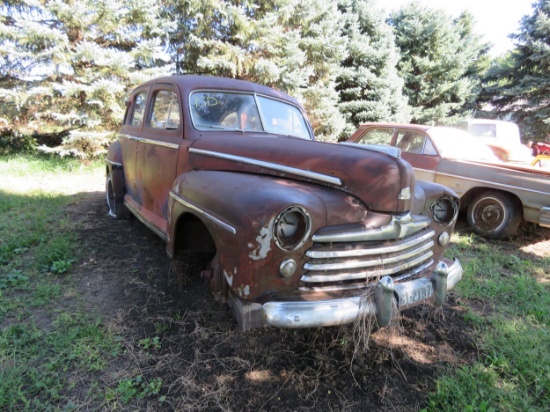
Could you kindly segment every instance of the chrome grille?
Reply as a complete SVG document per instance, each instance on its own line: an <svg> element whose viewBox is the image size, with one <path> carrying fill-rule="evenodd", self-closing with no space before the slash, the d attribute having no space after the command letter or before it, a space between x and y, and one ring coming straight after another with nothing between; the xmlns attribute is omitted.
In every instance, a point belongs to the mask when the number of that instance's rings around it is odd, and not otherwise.
<svg viewBox="0 0 550 412"><path fill-rule="evenodd" d="M327 289L325 290L346 289L357 287L365 287L365 282L388 275L397 280L412 276L427 268L432 262L435 232L426 223L419 226L417 221L416 227L405 236L401 238L372 240L372 236L367 236L365 241L331 242L316 241L313 246L305 255L311 259L303 266L307 272L302 275L303 289L312 290ZM400 226L412 225L412 219L403 221Z"/></svg>

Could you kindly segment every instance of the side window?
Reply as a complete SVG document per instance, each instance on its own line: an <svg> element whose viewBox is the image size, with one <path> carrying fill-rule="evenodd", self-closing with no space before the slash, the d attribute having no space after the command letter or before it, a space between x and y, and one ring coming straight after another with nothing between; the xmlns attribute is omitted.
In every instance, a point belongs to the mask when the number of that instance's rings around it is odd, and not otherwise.
<svg viewBox="0 0 550 412"><path fill-rule="evenodd" d="M158 129L174 130L178 128L180 124L180 109L177 97L177 95L171 91L165 90L160 90L154 95L153 108L149 125L150 127Z"/></svg>
<svg viewBox="0 0 550 412"><path fill-rule="evenodd" d="M385 145L390 146L394 132L394 129L388 128L381 129L372 129L366 132L357 143L361 144L370 144Z"/></svg>
<svg viewBox="0 0 550 412"><path fill-rule="evenodd" d="M426 136L422 132L408 131L399 131L396 142L396 146L405 152L423 154L424 152L425 141L427 140Z"/></svg>
<svg viewBox="0 0 550 412"><path fill-rule="evenodd" d="M474 124L470 126L470 133L474 135L474 136L485 137L496 137L497 133L496 132L496 125L490 124Z"/></svg>
<svg viewBox="0 0 550 412"><path fill-rule="evenodd" d="M132 126L140 126L142 123L144 115L146 102L147 98L147 92L141 92L135 97L133 105L133 109L129 124Z"/></svg>

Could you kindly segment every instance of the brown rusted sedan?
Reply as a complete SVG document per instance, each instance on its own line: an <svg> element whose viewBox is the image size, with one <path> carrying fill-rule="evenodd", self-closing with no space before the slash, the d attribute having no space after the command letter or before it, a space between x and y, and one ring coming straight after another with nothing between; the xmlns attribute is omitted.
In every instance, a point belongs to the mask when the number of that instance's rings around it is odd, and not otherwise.
<svg viewBox="0 0 550 412"><path fill-rule="evenodd" d="M395 302L400 309L431 300L442 306L447 293L462 277L460 262L443 259L443 255L454 227L458 210L458 197L449 189L432 183L416 182L411 166L390 150L385 153L368 149L316 142L302 107L288 95L264 86L237 80L198 76L172 76L148 82L133 90L118 139L110 146L106 162L106 194L110 216L120 218L131 212L166 242L169 257L177 258L189 252L208 252L212 259L207 272L214 295L229 303L242 329L265 325L293 328L327 326L352 322L363 314L375 316L382 327L389 323Z"/></svg>

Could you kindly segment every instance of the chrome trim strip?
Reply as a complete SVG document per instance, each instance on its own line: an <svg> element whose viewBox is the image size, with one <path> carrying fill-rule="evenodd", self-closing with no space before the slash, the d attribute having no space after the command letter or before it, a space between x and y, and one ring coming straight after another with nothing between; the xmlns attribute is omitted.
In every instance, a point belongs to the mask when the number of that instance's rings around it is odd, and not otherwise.
<svg viewBox="0 0 550 412"><path fill-rule="evenodd" d="M411 239L405 242L394 245L383 245L379 247L364 249L359 249L336 251L320 251L310 250L306 252L306 256L312 258L333 258L356 257L397 252L410 248L431 238L435 235L435 231L432 230L419 237Z"/></svg>
<svg viewBox="0 0 550 412"><path fill-rule="evenodd" d="M105 159L105 162L111 165L116 167L121 168L123 167L122 163L112 161L108 159Z"/></svg>
<svg viewBox="0 0 550 412"><path fill-rule="evenodd" d="M392 216L392 220L387 226L374 229L366 229L362 228L356 231L343 232L337 233L330 233L327 229L331 227L326 227L319 230L313 237L313 242L354 242L380 240L400 239L423 229L431 224L431 219L426 216L417 216L413 219L409 213L403 216ZM322 232L329 232L325 234Z"/></svg>
<svg viewBox="0 0 550 412"><path fill-rule="evenodd" d="M165 241L167 240L167 236L149 222L131 205L126 201L122 202L138 219L141 222L156 234L162 239Z"/></svg>
<svg viewBox="0 0 550 412"><path fill-rule="evenodd" d="M350 274L333 274L309 275L305 274L301 276L301 281L318 283L360 279L376 277L394 274L409 268L425 261L433 256L433 253L430 249L428 252L414 259L394 267L390 268L362 272ZM365 267L369 267L391 263L398 263L403 259L414 256L414 254L411 256L400 255L390 259L379 259L375 261L361 262L344 262L344 264L325 264L313 265L305 264L303 268L313 271L347 269L356 269ZM433 247L433 241L432 244L428 244L426 248L421 251Z"/></svg>
<svg viewBox="0 0 550 412"><path fill-rule="evenodd" d="M224 229L235 235L237 233L236 229L232 226L209 213L202 209L198 206L189 201L184 199L178 195L171 191L170 196L176 201L180 203L186 207L196 212L205 218L218 225Z"/></svg>
<svg viewBox="0 0 550 412"><path fill-rule="evenodd" d="M298 288L299 291L308 292L330 292L361 289L367 286L369 286L364 283L354 283L350 284L331 285L325 286L302 286ZM401 276L392 278L394 282L406 279L416 275L421 272L425 270L432 264L433 264L433 260L430 259L428 262ZM362 272L363 280L366 273ZM380 275L384 277L384 274Z"/></svg>
<svg viewBox="0 0 550 412"><path fill-rule="evenodd" d="M179 145L177 144L162 142L154 140L139 137L138 140L141 144L142 143L159 146L168 148L176 150L179 149Z"/></svg>
<svg viewBox="0 0 550 412"><path fill-rule="evenodd" d="M250 158L212 151L192 148L188 149L192 153L219 158L249 164L255 166L267 168L269 169L292 174L335 185L342 186L342 181L338 178L314 172L269 162L262 161Z"/></svg>
<svg viewBox="0 0 550 412"><path fill-rule="evenodd" d="M544 192L536 190L528 189L521 187L514 186L497 183L494 182L477 179L456 175L418 168L413 168L419 170L428 172L435 173L436 177L439 176L445 176L447 177L461 179L482 184L488 185L491 187L497 187L501 188L519 190L521 191L547 195L550 193L548 192ZM498 165L491 164L491 166L499 167ZM505 167L500 167L503 169L510 170ZM527 170L525 173L529 173Z"/></svg>
<svg viewBox="0 0 550 412"><path fill-rule="evenodd" d="M125 134L120 134L117 136L133 141L142 142L140 143L155 145L169 148L177 150L180 146L178 144L163 142L155 140L138 137L133 136Z"/></svg>
<svg viewBox="0 0 550 412"><path fill-rule="evenodd" d="M120 133L119 132L118 137L124 138L130 140L136 140L139 138L129 135Z"/></svg>

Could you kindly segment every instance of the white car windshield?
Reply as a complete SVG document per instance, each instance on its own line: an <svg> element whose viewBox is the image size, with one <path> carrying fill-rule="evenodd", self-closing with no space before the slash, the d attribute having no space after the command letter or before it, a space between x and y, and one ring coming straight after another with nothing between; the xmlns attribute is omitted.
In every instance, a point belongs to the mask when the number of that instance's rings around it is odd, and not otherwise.
<svg viewBox="0 0 550 412"><path fill-rule="evenodd" d="M426 130L434 142L441 156L445 158L463 160L483 161L490 162L500 162L489 147L474 136L461 130L455 128L439 127L434 127Z"/></svg>
<svg viewBox="0 0 550 412"><path fill-rule="evenodd" d="M302 113L297 107L285 102L257 95L243 93L211 91L197 91L190 95L190 105L192 120L195 127L200 130L226 130L249 131L258 131L307 139L312 139L308 124Z"/></svg>

